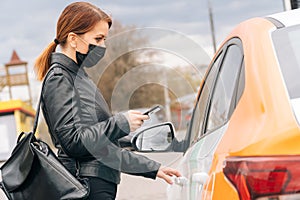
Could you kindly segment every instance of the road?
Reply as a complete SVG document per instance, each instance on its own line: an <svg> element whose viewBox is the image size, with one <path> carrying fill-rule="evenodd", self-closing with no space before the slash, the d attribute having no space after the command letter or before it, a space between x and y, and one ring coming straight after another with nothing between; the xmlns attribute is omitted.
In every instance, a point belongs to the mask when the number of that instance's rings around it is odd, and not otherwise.
<svg viewBox="0 0 300 200"><path fill-rule="evenodd" d="M7 199L1 189L0 194L0 200L7 200Z"/></svg>
<svg viewBox="0 0 300 200"><path fill-rule="evenodd" d="M167 198L167 193L166 193L168 185L167 183L160 179L153 180L151 179L147 179L142 177L138 177L122 174L121 178L121 182L118 188L117 200L166 200ZM165 166L174 167L178 164L178 159L182 157L182 153L159 153L153 154L148 153L150 154L146 154L149 158L153 159L161 163Z"/></svg>
<svg viewBox="0 0 300 200"><path fill-rule="evenodd" d="M158 179L154 180L141 177L137 177L124 174L122 174L121 178L121 182L118 188L117 199L118 200L167 200L167 190L168 184L163 181L164 180ZM183 153L170 152L168 153L152 153L142 154L160 163L164 166L173 167L175 168L179 163L179 159L182 158ZM176 137L179 141L183 139L185 135L186 130L176 131Z"/></svg>

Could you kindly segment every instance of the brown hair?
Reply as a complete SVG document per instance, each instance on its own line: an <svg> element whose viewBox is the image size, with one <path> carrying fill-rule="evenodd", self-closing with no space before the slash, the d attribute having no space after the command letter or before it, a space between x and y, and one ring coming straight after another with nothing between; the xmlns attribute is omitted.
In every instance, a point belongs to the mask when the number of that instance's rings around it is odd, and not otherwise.
<svg viewBox="0 0 300 200"><path fill-rule="evenodd" d="M34 68L37 74L38 80L42 80L45 75L50 67L51 52L54 52L58 44L64 45L67 39L69 33L72 32L76 34L83 34L93 29L97 22L103 20L107 22L110 28L112 24L111 18L104 12L99 8L89 3L85 2L76 2L69 5L64 9L59 18L57 23L56 36L55 41L52 41L36 60Z"/></svg>

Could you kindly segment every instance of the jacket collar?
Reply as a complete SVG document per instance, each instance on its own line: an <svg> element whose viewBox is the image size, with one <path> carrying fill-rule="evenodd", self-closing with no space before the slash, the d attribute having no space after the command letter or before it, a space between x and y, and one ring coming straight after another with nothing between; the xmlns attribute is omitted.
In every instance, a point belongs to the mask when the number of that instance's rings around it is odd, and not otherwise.
<svg viewBox="0 0 300 200"><path fill-rule="evenodd" d="M64 54L63 53L55 52L53 54L52 52L51 59L51 66L56 63L60 64L61 65L67 69L71 70L72 72L77 73L80 68L75 61L70 58Z"/></svg>
<svg viewBox="0 0 300 200"><path fill-rule="evenodd" d="M72 72L81 77L89 77L88 75L83 68L83 67L78 66L78 64L73 60L64 54L62 53L57 52L53 52L51 55L51 66L56 63L60 65L67 70L71 71Z"/></svg>

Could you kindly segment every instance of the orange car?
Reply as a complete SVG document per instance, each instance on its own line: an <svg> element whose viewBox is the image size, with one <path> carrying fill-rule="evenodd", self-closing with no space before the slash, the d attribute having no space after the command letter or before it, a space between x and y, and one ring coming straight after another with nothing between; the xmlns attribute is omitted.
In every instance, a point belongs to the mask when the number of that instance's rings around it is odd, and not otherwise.
<svg viewBox="0 0 300 200"><path fill-rule="evenodd" d="M142 152L154 152L181 151L185 152L178 166L183 176L176 179L174 184L168 188L169 199L188 199L192 200L201 199L240 200L261 199L300 199L300 130L299 126L300 114L300 9L264 17L247 20L236 27L223 43L213 58L201 85L186 138L182 141L177 141L171 124L167 123L152 127L136 135L133 141L136 150Z"/></svg>

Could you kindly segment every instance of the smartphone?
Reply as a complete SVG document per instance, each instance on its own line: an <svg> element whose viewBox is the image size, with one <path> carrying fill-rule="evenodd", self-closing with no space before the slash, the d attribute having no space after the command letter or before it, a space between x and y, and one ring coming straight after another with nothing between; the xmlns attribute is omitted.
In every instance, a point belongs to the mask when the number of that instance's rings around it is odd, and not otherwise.
<svg viewBox="0 0 300 200"><path fill-rule="evenodd" d="M153 107L143 113L143 115L149 115L159 111L160 109L161 111L161 106L157 105Z"/></svg>

